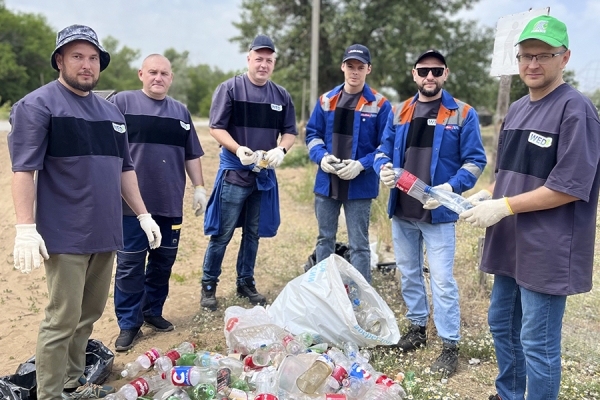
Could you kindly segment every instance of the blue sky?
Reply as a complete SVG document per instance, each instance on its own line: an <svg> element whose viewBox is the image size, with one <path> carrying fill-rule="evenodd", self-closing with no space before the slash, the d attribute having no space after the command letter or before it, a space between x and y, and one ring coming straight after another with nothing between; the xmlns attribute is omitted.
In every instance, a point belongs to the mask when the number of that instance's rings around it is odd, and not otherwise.
<svg viewBox="0 0 600 400"><path fill-rule="evenodd" d="M239 52L237 44L230 43L228 39L238 33L231 23L239 19L239 6L242 0L128 0L104 0L100 2L85 2L74 0L5 0L6 7L14 11L43 14L56 30L75 23L85 24L93 27L101 38L111 35L119 40L122 45L141 50L142 56L152 53L161 53L170 46L180 51L186 50L190 52L190 59L193 64L202 63L216 66L224 70L237 70L245 67L245 54ZM600 24L598 20L600 13L600 0L480 0L472 10L462 12L456 17L474 20L480 25L495 27L499 17L526 11L530 8L550 7L550 14L564 21L568 28L572 52L572 56L567 69L575 70L581 89L589 91L600 87Z"/></svg>

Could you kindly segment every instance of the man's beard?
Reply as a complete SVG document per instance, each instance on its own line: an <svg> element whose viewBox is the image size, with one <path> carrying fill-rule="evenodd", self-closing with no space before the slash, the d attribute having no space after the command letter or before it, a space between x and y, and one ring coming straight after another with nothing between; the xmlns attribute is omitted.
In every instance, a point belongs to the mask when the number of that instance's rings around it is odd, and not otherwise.
<svg viewBox="0 0 600 400"><path fill-rule="evenodd" d="M427 97L433 97L437 95L441 90L442 89L442 85L441 85L436 82L435 85L436 85L435 89L431 90L429 90L425 89L425 85L420 85L418 86L419 92L423 95Z"/></svg>
<svg viewBox="0 0 600 400"><path fill-rule="evenodd" d="M62 76L63 80L70 86L75 89L84 92L88 92L95 88L98 83L99 77L91 82L81 83L75 78L63 72Z"/></svg>

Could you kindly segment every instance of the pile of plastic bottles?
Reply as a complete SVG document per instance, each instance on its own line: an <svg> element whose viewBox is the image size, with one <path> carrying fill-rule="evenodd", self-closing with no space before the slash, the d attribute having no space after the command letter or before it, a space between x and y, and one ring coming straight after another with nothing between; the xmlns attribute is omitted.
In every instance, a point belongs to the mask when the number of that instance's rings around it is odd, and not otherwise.
<svg viewBox="0 0 600 400"><path fill-rule="evenodd" d="M335 399L396 400L405 398L406 393L400 384L374 369L369 363L370 353L366 350L361 350L354 344L345 342L343 349L331 348L325 343L314 345L311 334L294 335L274 325L253 326L253 332L262 331L261 339L271 338L258 345L247 329L244 335L238 335L236 352L229 356L207 351L197 351L192 344L185 342L163 354L160 349L152 348L132 362L127 364L121 374L123 377L132 378L143 372L140 376L121 387L116 393L106 396L106 400L135 400L139 397L150 398L157 400L199 400L222 399L284 400ZM246 353L240 352L249 348L253 350Z"/></svg>

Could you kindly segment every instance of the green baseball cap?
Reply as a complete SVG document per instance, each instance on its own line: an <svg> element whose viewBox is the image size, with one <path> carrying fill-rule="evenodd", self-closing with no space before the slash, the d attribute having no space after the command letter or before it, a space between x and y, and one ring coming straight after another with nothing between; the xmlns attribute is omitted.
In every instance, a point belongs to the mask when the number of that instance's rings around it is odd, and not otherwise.
<svg viewBox="0 0 600 400"><path fill-rule="evenodd" d="M529 39L536 39L544 42L554 47L559 47L563 46L568 49L569 47L569 43L566 25L562 22L555 18L550 16L543 15L532 19L524 28L516 44L518 44Z"/></svg>

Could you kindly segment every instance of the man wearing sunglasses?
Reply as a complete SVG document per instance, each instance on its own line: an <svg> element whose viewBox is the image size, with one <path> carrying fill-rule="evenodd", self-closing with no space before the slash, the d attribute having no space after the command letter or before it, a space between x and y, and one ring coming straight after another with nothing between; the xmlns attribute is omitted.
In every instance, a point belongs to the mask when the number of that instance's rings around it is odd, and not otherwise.
<svg viewBox="0 0 600 400"><path fill-rule="evenodd" d="M315 210L319 230L316 249L316 261L319 262L334 253L340 210L343 205L348 231L351 264L371 283L370 253L368 229L372 199L378 197L379 185L376 173L372 167L376 149L379 144L391 106L387 99L366 84L366 77L371 71L371 57L368 48L360 44L353 44L347 48L343 55L341 69L344 73L345 82L319 97L306 129L306 142L311 160L319 165L315 182Z"/></svg>
<svg viewBox="0 0 600 400"><path fill-rule="evenodd" d="M397 345L403 352L413 351L427 343L426 327L429 317L429 305L423 272L423 243L427 248L435 326L443 344L442 352L430 368L446 375L454 373L458 364L458 342L460 338L460 315L457 283L453 276L453 268L455 248L455 225L458 215L431 198L424 204L395 188L396 181L393 168L402 167L436 189L460 193L473 187L486 165L486 158L481 138L477 113L471 106L454 98L442 88L449 74L445 58L441 53L435 50L428 50L417 58L412 73L419 92L415 96L394 107L390 114L374 164L375 171L379 172L381 181L391 189L388 212L392 220L392 231L396 261L401 274L402 294L408 309L406 316L412 326L401 338Z"/></svg>
<svg viewBox="0 0 600 400"><path fill-rule="evenodd" d="M498 394L489 399L523 399L527 390L527 399L557 399L561 377L561 331L567 296L590 291L592 287L597 208L600 179L598 167L600 156L600 124L597 111L591 101L563 80L563 71L571 57L566 24L550 16L540 16L533 19L527 24L518 40L518 63L520 77L529 89L529 94L513 103L510 107L501 129L495 171L496 182L477 196L484 201L473 201L475 207L461 214L460 218L480 227L487 227L481 270L494 275L488 318L495 348L499 372L495 384Z"/></svg>

